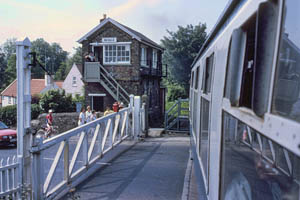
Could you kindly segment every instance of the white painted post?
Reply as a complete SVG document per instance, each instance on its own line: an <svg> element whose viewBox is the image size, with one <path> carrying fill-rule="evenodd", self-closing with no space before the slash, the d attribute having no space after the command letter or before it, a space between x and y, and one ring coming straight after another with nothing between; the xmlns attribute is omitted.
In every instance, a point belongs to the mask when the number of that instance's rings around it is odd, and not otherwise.
<svg viewBox="0 0 300 200"><path fill-rule="evenodd" d="M144 134L146 131L146 105L144 102L142 105L141 119L142 131Z"/></svg>
<svg viewBox="0 0 300 200"><path fill-rule="evenodd" d="M43 195L43 190L44 176L43 157L41 152L37 152L33 154L32 172L33 177L32 178L32 193L33 199L42 199ZM41 145L43 142L43 136L41 135L37 135L34 140L34 141L33 145L36 146Z"/></svg>
<svg viewBox="0 0 300 200"><path fill-rule="evenodd" d="M31 44L28 38L24 40L16 43L16 53L17 61L16 59L17 75L17 139L18 137L17 145L17 154L18 158L19 168L18 184L21 189L18 198L20 199L25 197L21 196L24 186L31 186L31 178L30 155L30 135L26 133L26 130L29 130L30 126L31 116L31 92L30 83L31 75L30 58L29 56ZM27 198L31 197L26 197Z"/></svg>
<svg viewBox="0 0 300 200"><path fill-rule="evenodd" d="M133 113L134 99L134 95L131 94L130 97L130 102L129 106L130 108L130 112L128 113L128 122L130 118L130 115L129 114L132 113L131 117L132 116L131 132L131 137L135 136L134 135L134 131L133 118Z"/></svg>
<svg viewBox="0 0 300 200"><path fill-rule="evenodd" d="M137 139L140 134L141 130L140 129L140 114L141 100L140 96L135 96L134 99L133 117L133 123L134 131L133 133L134 139Z"/></svg>

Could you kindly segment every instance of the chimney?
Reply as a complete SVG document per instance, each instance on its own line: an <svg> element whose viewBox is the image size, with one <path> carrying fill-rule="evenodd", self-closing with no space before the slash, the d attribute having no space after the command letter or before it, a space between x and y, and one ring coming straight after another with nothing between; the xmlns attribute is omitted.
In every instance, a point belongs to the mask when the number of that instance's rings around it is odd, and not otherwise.
<svg viewBox="0 0 300 200"><path fill-rule="evenodd" d="M53 79L49 74L45 73L45 87L47 87L53 85Z"/></svg>
<svg viewBox="0 0 300 200"><path fill-rule="evenodd" d="M106 19L107 15L105 14L103 14L103 18L101 20L100 18L100 23L104 20Z"/></svg>

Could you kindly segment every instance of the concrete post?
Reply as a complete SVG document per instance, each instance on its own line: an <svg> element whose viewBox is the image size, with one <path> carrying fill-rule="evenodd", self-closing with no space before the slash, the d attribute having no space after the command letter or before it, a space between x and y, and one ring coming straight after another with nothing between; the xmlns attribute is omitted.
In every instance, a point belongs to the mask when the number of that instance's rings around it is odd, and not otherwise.
<svg viewBox="0 0 300 200"><path fill-rule="evenodd" d="M44 171L43 172L44 167L43 162L43 157L41 153L42 152L37 152L33 154L32 162L32 175L33 173L32 182L32 195L33 199L42 199L43 195ZM43 142L43 135L36 135L34 138L33 142L33 146L37 146L42 144Z"/></svg>
<svg viewBox="0 0 300 200"><path fill-rule="evenodd" d="M141 102L141 98L139 96L135 96L134 99L133 117L133 124L134 130L133 135L134 133L134 139L138 139L138 135L139 136L141 131L140 126L140 112Z"/></svg>
<svg viewBox="0 0 300 200"><path fill-rule="evenodd" d="M19 171L18 182L21 189L19 195L19 199L31 199L31 197L25 197L21 195L25 190L30 189L25 187L31 187L31 153L30 155L31 141L30 127L31 115L31 90L30 83L31 77L30 56L29 56L31 44L28 38L24 40L16 43L16 53L17 61L16 59L17 77L17 139L18 137L17 146L17 152L19 167Z"/></svg>
<svg viewBox="0 0 300 200"><path fill-rule="evenodd" d="M145 136L148 137L149 121L148 115L149 109L149 100L148 96L144 94L142 97L142 103L146 104L145 105Z"/></svg>
<svg viewBox="0 0 300 200"><path fill-rule="evenodd" d="M131 134L132 138L134 135L134 131L133 118L133 113L134 99L134 95L131 94L130 97L130 103L129 105L130 109L131 114L132 113L131 117L132 115L132 123L131 126L132 124L131 129Z"/></svg>

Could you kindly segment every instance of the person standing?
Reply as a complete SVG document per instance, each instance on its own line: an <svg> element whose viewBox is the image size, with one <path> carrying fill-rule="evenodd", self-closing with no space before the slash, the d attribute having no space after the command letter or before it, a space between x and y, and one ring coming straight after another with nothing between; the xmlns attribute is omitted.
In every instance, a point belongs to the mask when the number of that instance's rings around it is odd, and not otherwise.
<svg viewBox="0 0 300 200"><path fill-rule="evenodd" d="M85 114L86 119L86 123L90 123L88 122L92 121L92 112L90 106L87 106L87 110Z"/></svg>
<svg viewBox="0 0 300 200"><path fill-rule="evenodd" d="M78 125L79 126L84 125L85 121L86 121L85 116L85 108L83 107L82 106L81 111L79 116Z"/></svg>
<svg viewBox="0 0 300 200"><path fill-rule="evenodd" d="M91 121L98 119L97 118L95 110L92 111Z"/></svg>

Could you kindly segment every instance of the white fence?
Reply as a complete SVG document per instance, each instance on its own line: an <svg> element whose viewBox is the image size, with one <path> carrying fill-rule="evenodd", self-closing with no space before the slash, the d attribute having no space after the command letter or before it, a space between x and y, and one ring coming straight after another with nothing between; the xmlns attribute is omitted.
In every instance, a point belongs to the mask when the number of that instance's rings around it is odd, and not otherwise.
<svg viewBox="0 0 300 200"><path fill-rule="evenodd" d="M101 167L101 159L112 149L123 141L128 138L132 139L137 137L141 130L141 117L145 114L140 107L140 97L135 97L134 101L135 107L131 107L125 108L116 113L105 116L89 123L66 132L49 139L43 141L43 137L37 136L33 144L32 150L33 156L33 166L32 170L33 180L33 199L51 199L65 194L73 187L79 184L94 172ZM134 118L138 118L136 126ZM131 97L131 106L133 101L133 97Z"/></svg>
<svg viewBox="0 0 300 200"><path fill-rule="evenodd" d="M19 189L19 185L17 183L17 174L19 163L18 165L17 160L15 156L13 158L9 157L6 160L2 159L0 161L0 199L15 199L17 198L17 194Z"/></svg>

